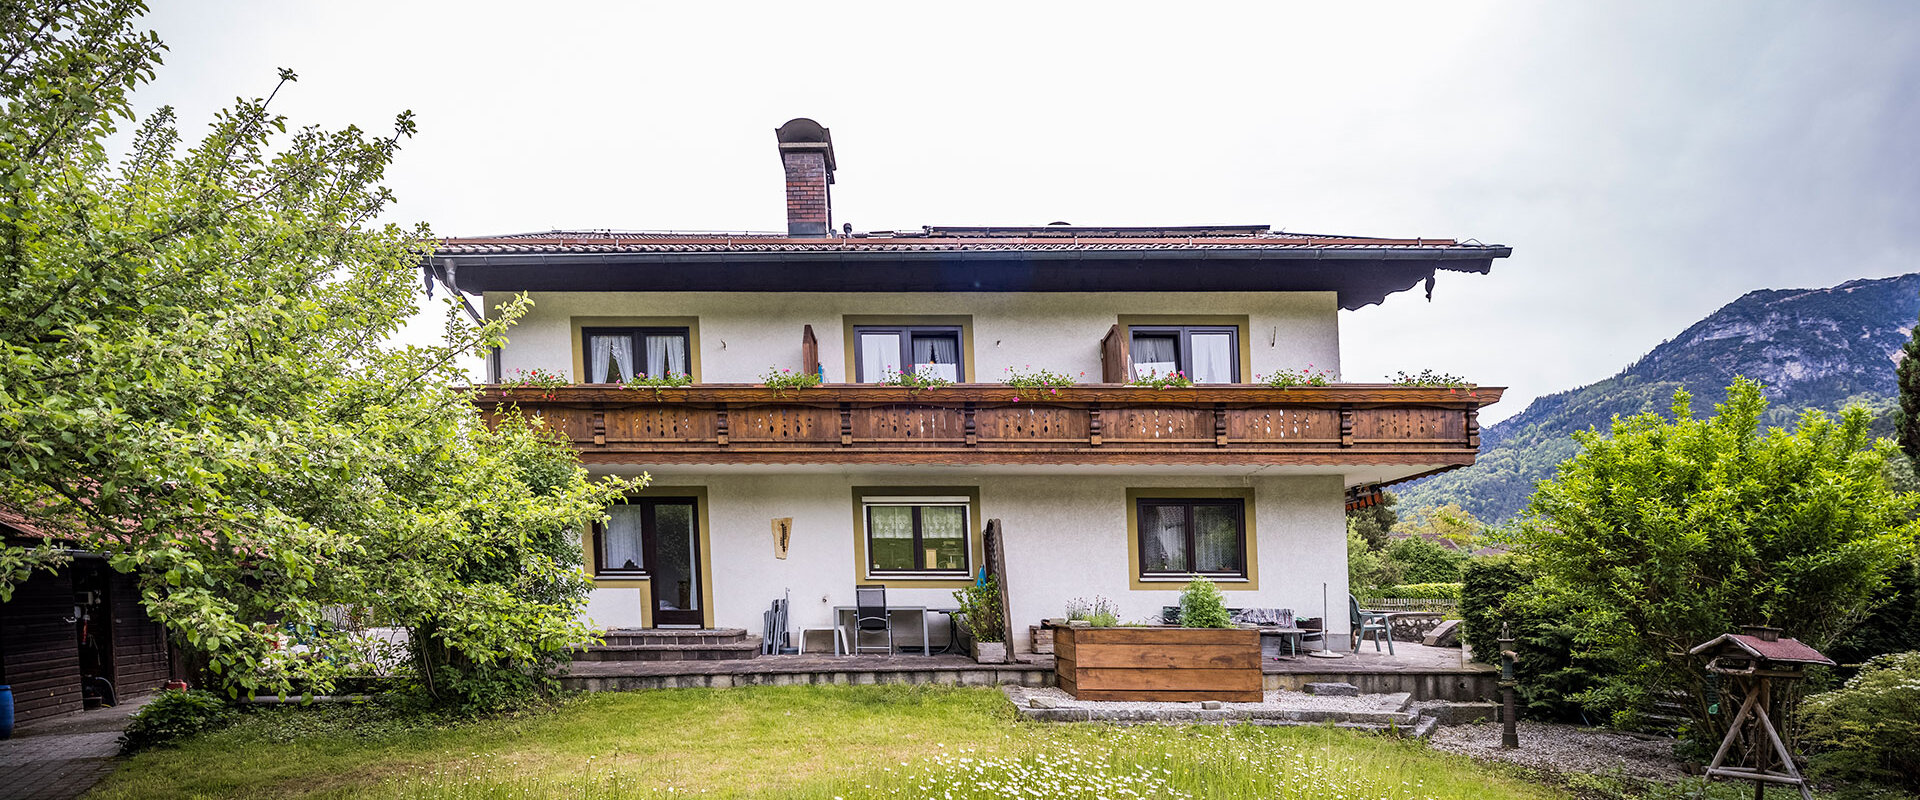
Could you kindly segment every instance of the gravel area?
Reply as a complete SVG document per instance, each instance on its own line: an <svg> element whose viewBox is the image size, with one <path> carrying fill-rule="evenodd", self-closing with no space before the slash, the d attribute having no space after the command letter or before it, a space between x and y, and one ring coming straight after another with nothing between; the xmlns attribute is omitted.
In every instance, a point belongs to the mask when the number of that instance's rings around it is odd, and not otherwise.
<svg viewBox="0 0 1920 800"><path fill-rule="evenodd" d="M1504 750L1500 748L1502 726L1497 723L1481 723L1436 729L1428 742L1434 748L1468 755L1477 759L1498 760L1558 773L1618 774L1627 777L1671 782L1685 776L1680 763L1673 755L1674 740L1664 738L1645 738L1597 729L1521 720L1518 727L1520 749Z"/></svg>
<svg viewBox="0 0 1920 800"><path fill-rule="evenodd" d="M1289 710L1338 713L1377 713L1398 712L1408 705L1409 695L1405 693L1387 694L1366 694L1345 697L1313 695L1285 690L1270 690L1265 692L1265 701L1258 703L1222 703L1223 710ZM1016 707L1029 708L1031 698L1044 697L1054 701L1058 709L1095 709L1117 711L1151 711L1195 709L1200 707L1198 702L1081 701L1057 687L1032 687L1008 686L1002 689Z"/></svg>

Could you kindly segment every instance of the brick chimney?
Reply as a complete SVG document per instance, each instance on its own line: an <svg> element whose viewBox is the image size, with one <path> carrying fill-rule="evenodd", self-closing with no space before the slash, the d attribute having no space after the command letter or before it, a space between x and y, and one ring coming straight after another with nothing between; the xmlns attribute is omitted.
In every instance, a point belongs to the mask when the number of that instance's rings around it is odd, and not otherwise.
<svg viewBox="0 0 1920 800"><path fill-rule="evenodd" d="M832 229L830 191L835 165L829 130L811 119L797 118L789 121L775 131L786 178L788 234L793 237L827 237Z"/></svg>

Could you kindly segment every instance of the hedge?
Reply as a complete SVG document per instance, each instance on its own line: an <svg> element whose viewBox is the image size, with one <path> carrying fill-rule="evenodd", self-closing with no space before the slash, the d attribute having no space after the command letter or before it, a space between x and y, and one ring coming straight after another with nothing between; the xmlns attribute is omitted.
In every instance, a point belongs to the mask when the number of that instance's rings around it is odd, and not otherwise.
<svg viewBox="0 0 1920 800"><path fill-rule="evenodd" d="M1448 600L1459 601L1462 596L1463 583L1431 583L1405 584L1387 587L1378 592L1379 597L1397 599Z"/></svg>

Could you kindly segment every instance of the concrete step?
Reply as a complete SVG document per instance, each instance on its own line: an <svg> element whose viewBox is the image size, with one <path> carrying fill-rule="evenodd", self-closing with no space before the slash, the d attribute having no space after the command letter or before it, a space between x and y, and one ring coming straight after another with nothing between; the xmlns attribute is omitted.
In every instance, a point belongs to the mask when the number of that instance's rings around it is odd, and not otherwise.
<svg viewBox="0 0 1920 800"><path fill-rule="evenodd" d="M575 661L708 661L750 659L759 655L761 640L755 635L736 642L712 643L684 643L615 644L591 646L573 656Z"/></svg>
<svg viewBox="0 0 1920 800"><path fill-rule="evenodd" d="M739 628L694 629L657 628L653 629L610 629L605 632L603 644L608 645L702 644L736 644L747 639L747 631Z"/></svg>

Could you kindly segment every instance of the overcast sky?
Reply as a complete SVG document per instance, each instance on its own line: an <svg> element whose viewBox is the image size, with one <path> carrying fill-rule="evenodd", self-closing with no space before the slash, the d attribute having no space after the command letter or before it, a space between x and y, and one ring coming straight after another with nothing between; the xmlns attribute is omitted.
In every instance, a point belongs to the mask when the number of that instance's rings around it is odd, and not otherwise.
<svg viewBox="0 0 1920 800"><path fill-rule="evenodd" d="M1471 238L1515 247L1489 276L1443 274L1430 304L1413 291L1342 317L1344 378L1361 382L1428 367L1512 390L1485 418L1517 414L1531 398L1607 377L1695 320L1754 288L1808 287L1920 271L1920 3L1739 2L1204 4L626 3L156 2L148 22L173 49L138 106L175 105L189 133L223 104L270 90L278 66L301 75L275 104L293 123L386 128L397 111L413 109L421 126L391 175L396 221L427 221L442 236L570 228L783 230L782 179L771 130L791 117L809 116L832 128L836 150L835 218L863 230L963 224L1258 224L1311 233Z"/></svg>

